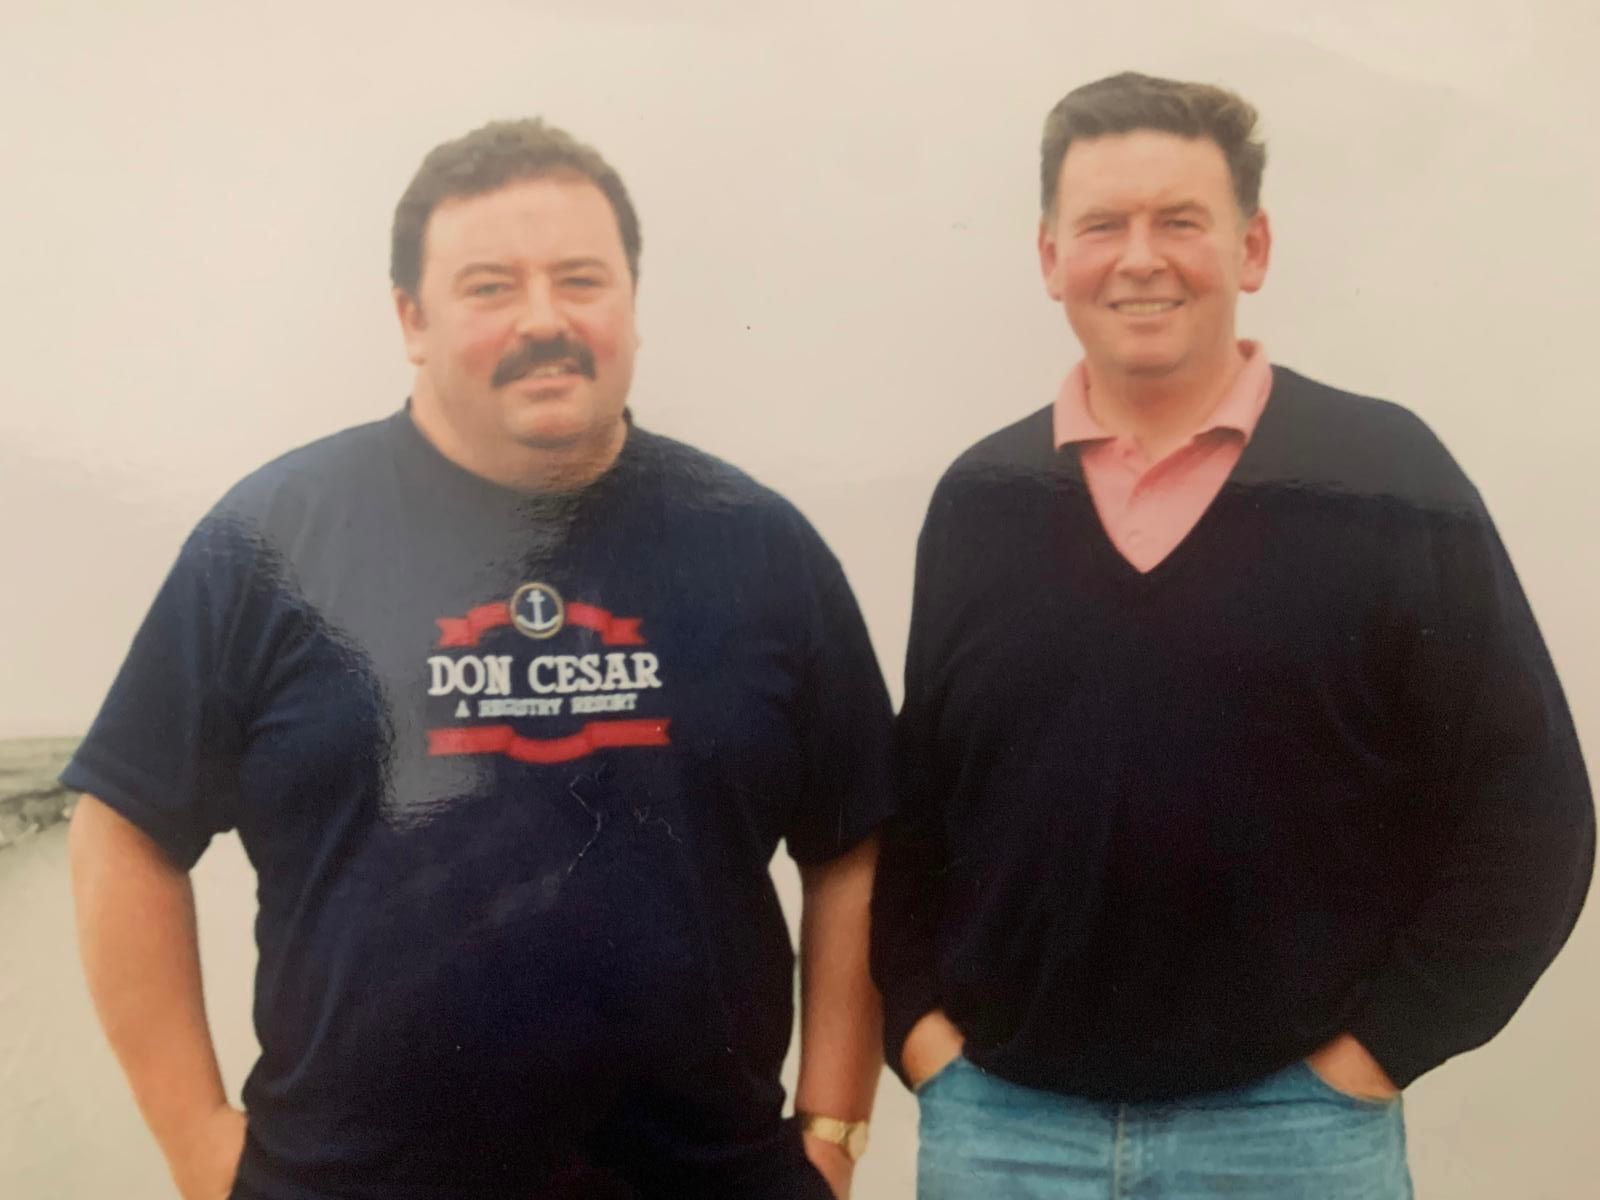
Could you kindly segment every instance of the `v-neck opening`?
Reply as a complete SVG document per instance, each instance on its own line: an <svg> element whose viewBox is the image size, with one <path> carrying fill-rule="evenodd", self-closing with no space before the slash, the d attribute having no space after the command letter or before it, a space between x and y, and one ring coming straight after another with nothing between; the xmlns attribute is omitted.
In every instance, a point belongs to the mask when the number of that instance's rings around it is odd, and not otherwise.
<svg viewBox="0 0 1600 1200"><path fill-rule="evenodd" d="M1197 547L1212 539L1219 520L1217 509L1234 504L1258 460L1266 453L1264 445L1277 427L1277 410L1282 406L1273 401L1278 389L1276 379L1255 428L1223 482L1192 526L1169 552L1147 571L1141 571L1117 546L1095 501L1083 468L1081 443L1073 443L1056 450L1058 469L1065 469L1079 486L1073 490L1080 497L1094 530L1089 535L1092 560L1109 560L1103 568L1117 586L1143 594L1161 590L1168 578L1181 573L1188 561L1200 553Z"/></svg>

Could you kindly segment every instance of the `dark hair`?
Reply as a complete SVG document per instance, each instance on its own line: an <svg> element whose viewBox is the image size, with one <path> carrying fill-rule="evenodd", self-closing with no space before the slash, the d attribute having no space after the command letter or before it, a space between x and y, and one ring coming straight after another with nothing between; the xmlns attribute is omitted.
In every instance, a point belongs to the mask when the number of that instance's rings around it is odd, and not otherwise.
<svg viewBox="0 0 1600 1200"><path fill-rule="evenodd" d="M1188 138L1207 138L1219 147L1227 163L1240 209L1248 216L1258 211L1261 180L1266 160L1265 144L1256 136L1257 110L1238 95L1219 87L1125 72L1075 88L1054 106L1045 121L1041 147L1041 205L1046 216L1054 212L1061 166L1072 141L1141 130L1157 130Z"/></svg>
<svg viewBox="0 0 1600 1200"><path fill-rule="evenodd" d="M616 217L632 280L638 282L641 235L637 215L620 176L595 149L537 118L493 122L452 141L441 144L428 153L396 207L391 238L391 279L395 287L415 295L421 276L425 229L434 210L445 200L481 195L526 179L569 173L588 179L605 195Z"/></svg>

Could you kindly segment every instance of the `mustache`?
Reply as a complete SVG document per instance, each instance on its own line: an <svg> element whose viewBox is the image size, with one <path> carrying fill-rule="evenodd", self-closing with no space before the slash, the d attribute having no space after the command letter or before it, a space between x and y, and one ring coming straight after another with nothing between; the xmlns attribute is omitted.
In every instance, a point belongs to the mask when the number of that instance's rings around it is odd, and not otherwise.
<svg viewBox="0 0 1600 1200"><path fill-rule="evenodd" d="M541 366L556 362L571 361L578 373L590 379L595 378L595 365L593 353L585 345L564 336L541 341L525 341L497 364L491 380L492 386L504 386L525 376Z"/></svg>

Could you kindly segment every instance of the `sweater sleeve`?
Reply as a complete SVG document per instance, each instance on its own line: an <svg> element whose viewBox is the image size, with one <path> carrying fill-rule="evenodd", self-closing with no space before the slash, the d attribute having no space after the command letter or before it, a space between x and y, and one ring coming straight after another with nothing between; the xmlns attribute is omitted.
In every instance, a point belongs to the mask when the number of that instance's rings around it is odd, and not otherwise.
<svg viewBox="0 0 1600 1200"><path fill-rule="evenodd" d="M1505 1026L1569 936L1587 893L1594 862L1595 820L1592 798L1574 727L1553 665L1504 547L1475 491L1465 511L1439 519L1433 541L1435 615L1421 625L1410 698L1425 745L1421 798L1429 814L1437 818L1437 855L1426 864L1420 904L1393 944L1387 961L1360 1001L1348 1028L1402 1088L1447 1059L1487 1042Z"/></svg>
<svg viewBox="0 0 1600 1200"><path fill-rule="evenodd" d="M935 714L929 679L934 651L929 644L932 609L936 606L934 575L942 556L936 547L941 535L937 494L919 538L910 630L905 669L905 696L895 727L896 781L902 805L883 830L873 899L871 961L873 975L884 1000L885 1061L909 1088L901 1056L907 1035L920 1018L940 1006L937 976L937 940L943 908L943 881L947 860L942 795L934 747Z"/></svg>

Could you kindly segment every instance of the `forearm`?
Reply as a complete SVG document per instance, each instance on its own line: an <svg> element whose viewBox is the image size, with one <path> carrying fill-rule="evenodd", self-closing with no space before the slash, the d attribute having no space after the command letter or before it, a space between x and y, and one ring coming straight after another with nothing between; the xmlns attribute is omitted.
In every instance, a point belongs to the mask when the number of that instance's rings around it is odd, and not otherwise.
<svg viewBox="0 0 1600 1200"><path fill-rule="evenodd" d="M796 1109L847 1120L861 1120L870 1116L882 1063L881 1003L869 973L869 928L871 897L877 854L875 837L829 864L802 868L803 902L801 929L801 1050Z"/></svg>
<svg viewBox="0 0 1600 1200"><path fill-rule="evenodd" d="M885 1029L884 1049L891 1068L908 1084L902 1053L908 1036L920 1021L939 1007L936 962L937 925L942 909L944 862L939 833L924 811L913 809L894 818L885 829L872 902L872 972L882 997Z"/></svg>
<svg viewBox="0 0 1600 1200"><path fill-rule="evenodd" d="M1450 598L1429 615L1431 633L1416 653L1410 693L1424 751L1416 784L1428 823L1426 848L1417 858L1425 880L1415 909L1390 943L1388 959L1366 986L1348 1029L1401 1087L1450 1057L1485 1043L1507 1023L1570 935L1584 902L1594 867L1595 815L1587 773L1560 681L1508 559L1485 513L1443 541L1441 594Z"/></svg>
<svg viewBox="0 0 1600 1200"><path fill-rule="evenodd" d="M84 795L74 815L70 837L70 855L80 951L91 995L108 1039L127 1076L142 1115L170 1161L181 1158L209 1118L228 1105L204 1010L193 893L187 873L172 865L149 838L100 801Z"/></svg>
<svg viewBox="0 0 1600 1200"><path fill-rule="evenodd" d="M938 712L930 679L934 665L948 660L948 643L937 630L936 614L949 610L951 600L939 583L943 564L964 557L965 548L952 543L948 521L951 509L946 481L940 481L919 538L911 623L907 645L904 701L895 723L897 812L883 827L881 853L872 899L871 970L883 1002L884 1051L890 1067L909 1088L913 1084L904 1067L906 1038L919 1023L941 1008L937 963L949 862L943 801L951 791L937 751Z"/></svg>
<svg viewBox="0 0 1600 1200"><path fill-rule="evenodd" d="M1348 1018L1348 1030L1378 1062L1396 1084L1403 1087L1452 1056L1484 1044L1506 1025L1568 936L1584 899L1593 867L1594 824L1586 789L1506 786L1492 802L1485 801L1444 840L1421 905L1392 940L1387 960L1366 984L1360 1003Z"/></svg>

